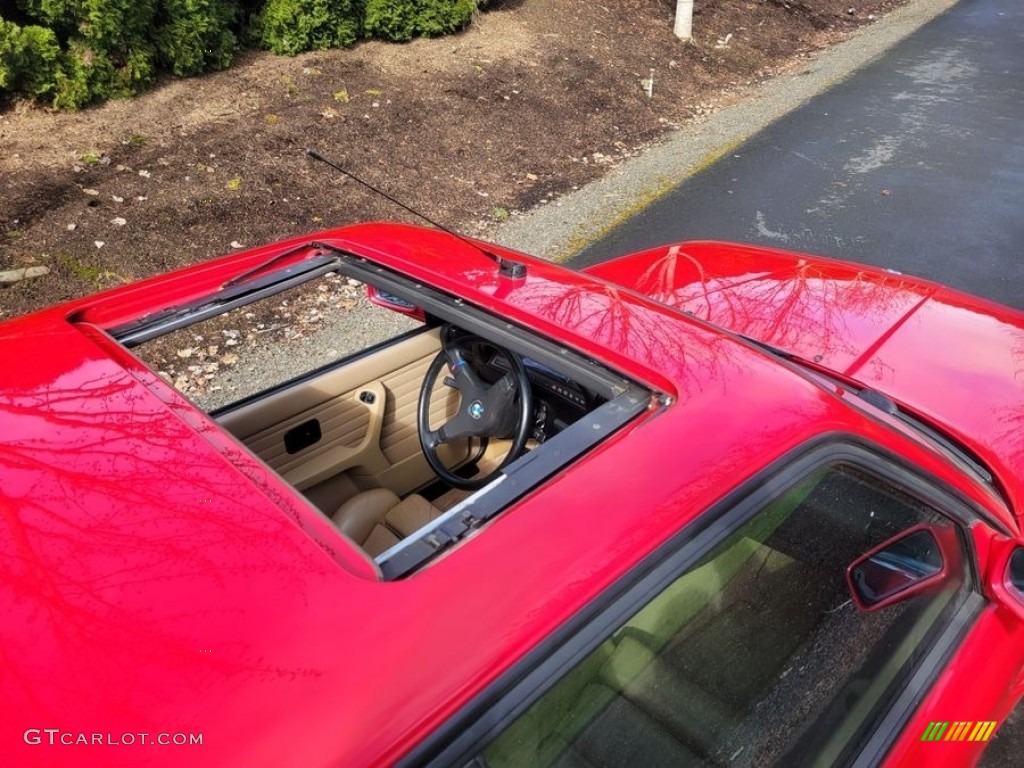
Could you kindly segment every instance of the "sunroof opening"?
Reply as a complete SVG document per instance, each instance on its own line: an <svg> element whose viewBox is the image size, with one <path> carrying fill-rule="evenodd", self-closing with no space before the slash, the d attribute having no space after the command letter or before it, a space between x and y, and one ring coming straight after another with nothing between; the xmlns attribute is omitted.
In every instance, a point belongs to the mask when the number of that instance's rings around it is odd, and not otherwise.
<svg viewBox="0 0 1024 768"><path fill-rule="evenodd" d="M651 392L556 342L353 255L339 253L328 268L308 270L302 282L289 270L261 272L252 291L241 284L185 307L172 309L111 333L164 379L211 416L327 516L340 531L373 558L384 579L404 578L484 527L486 523L648 409L658 407Z"/></svg>

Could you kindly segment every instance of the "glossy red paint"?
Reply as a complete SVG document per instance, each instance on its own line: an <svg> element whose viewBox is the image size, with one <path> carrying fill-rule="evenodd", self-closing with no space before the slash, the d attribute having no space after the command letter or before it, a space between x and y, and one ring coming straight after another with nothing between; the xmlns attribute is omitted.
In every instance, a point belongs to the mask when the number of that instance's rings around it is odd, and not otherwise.
<svg viewBox="0 0 1024 768"><path fill-rule="evenodd" d="M654 249L595 266L589 273L633 287L666 304L727 329L768 344L888 394L903 405L947 429L990 464L1017 510L1024 510L1020 478L1024 477L1024 313L918 279L868 267L810 256L743 245L697 242Z"/></svg>
<svg viewBox="0 0 1024 768"><path fill-rule="evenodd" d="M697 241L654 249L591 267L587 272L645 293L656 300L722 327L812 360L831 370L845 371L936 290L936 286L868 267L753 246Z"/></svg>
<svg viewBox="0 0 1024 768"><path fill-rule="evenodd" d="M626 288L496 248L530 266L524 281L498 277L492 261L447 234L401 226L365 225L316 236L560 340L675 399L649 411L480 532L408 580L382 584L356 549L334 533L322 515L213 423L101 331L200 296L309 238L255 250L0 324L0 359L19 361L0 378L0 612L0 695L4 704L0 741L11 764L101 765L386 765L401 757L538 643L732 489L784 454L826 432L860 436L914 462L1011 525L1014 521L941 456L857 410L756 349ZM1006 692L1006 681L1019 675L1024 643L1000 645L993 671L945 679L928 700L975 702L976 720L1013 705L1020 691ZM22 733L31 727L91 733L202 731L202 747L26 745ZM1022 638L1020 618L995 603L971 634L970 649ZM908 286L887 317L891 320L919 295ZM896 756L913 753L913 733L901 740ZM949 670L973 670L969 657L958 657ZM289 261L300 262L315 251L301 249ZM969 694L967 677L985 684Z"/></svg>

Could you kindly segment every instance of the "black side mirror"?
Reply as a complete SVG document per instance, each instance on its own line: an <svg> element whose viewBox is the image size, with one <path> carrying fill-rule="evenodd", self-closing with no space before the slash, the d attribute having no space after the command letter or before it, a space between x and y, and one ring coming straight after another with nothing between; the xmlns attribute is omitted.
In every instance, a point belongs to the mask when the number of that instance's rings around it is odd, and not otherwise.
<svg viewBox="0 0 1024 768"><path fill-rule="evenodd" d="M926 524L903 531L855 560L847 569L847 583L854 601L861 611L873 611L920 594L946 578L950 570L951 552L945 542L948 537L936 527Z"/></svg>

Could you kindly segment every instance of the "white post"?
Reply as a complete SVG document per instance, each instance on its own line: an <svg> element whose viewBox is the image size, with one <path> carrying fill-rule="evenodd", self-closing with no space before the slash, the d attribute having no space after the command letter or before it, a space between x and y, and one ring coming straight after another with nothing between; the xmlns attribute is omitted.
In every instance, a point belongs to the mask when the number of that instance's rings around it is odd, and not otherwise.
<svg viewBox="0 0 1024 768"><path fill-rule="evenodd" d="M677 37L683 40L689 40L692 36L692 24L693 0L677 0L676 18L675 20L674 33Z"/></svg>

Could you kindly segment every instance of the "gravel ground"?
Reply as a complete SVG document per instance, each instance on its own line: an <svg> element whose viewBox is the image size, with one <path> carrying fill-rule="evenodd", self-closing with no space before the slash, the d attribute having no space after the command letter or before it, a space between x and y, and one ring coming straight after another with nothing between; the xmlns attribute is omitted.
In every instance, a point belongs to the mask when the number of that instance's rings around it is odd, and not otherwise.
<svg viewBox="0 0 1024 768"><path fill-rule="evenodd" d="M209 412L331 363L421 325L409 317L372 304L367 298L364 284L331 273L305 285L171 333L133 349L133 353L204 410Z"/></svg>
<svg viewBox="0 0 1024 768"><path fill-rule="evenodd" d="M279 383L332 363L341 358L412 329L421 324L406 316L373 306L365 297L360 296L351 309L324 315L317 327L291 339L256 345L241 364L227 370L216 380L220 390L209 389L190 392L190 397L205 410L213 410Z"/></svg>

